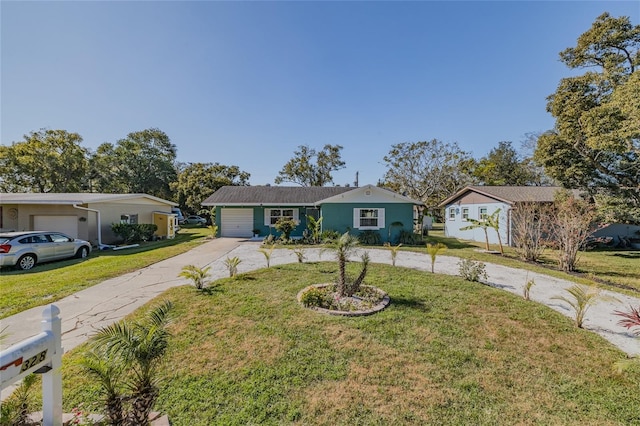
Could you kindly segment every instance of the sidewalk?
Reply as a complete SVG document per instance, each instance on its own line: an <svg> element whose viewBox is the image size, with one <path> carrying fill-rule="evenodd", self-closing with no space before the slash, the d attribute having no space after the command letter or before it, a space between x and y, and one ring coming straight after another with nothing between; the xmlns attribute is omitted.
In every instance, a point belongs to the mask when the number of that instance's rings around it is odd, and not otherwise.
<svg viewBox="0 0 640 426"><path fill-rule="evenodd" d="M261 243L242 239L221 238L204 243L188 252L157 263L132 273L111 279L55 302L61 311L62 323L62 345L67 352L85 341L98 329L121 319L168 289L172 287L188 284L187 280L177 276L184 265L191 264L201 267L211 266L211 278L216 279L227 276L227 270L223 263L226 258L237 256L242 260L238 269L240 273L265 267L266 263L264 255L258 251ZM530 279L535 279L535 285L531 290L531 300L541 303L573 319L574 314L564 302L552 299L553 296L567 296L565 290L575 283L537 273L486 263L489 285L521 296L525 283ZM616 310L628 310L628 306L640 306L640 298L627 296L609 291L603 291L604 295L615 297L616 301L597 301L586 314L584 328L599 334L629 355L640 355L640 340L625 328L616 324L620 318L612 314ZM44 306L33 308L10 317L0 320L0 329L7 327L8 335L2 346L6 347L40 332L41 316ZM397 257L397 265L430 272L430 258L424 253L400 251ZM458 275L458 257L438 256L435 265L435 273ZM271 256L271 265L297 262L297 256L289 249L276 249ZM315 248L306 248L305 253L307 262L334 260L333 253ZM373 263L391 263L390 251L384 249L367 249Z"/></svg>

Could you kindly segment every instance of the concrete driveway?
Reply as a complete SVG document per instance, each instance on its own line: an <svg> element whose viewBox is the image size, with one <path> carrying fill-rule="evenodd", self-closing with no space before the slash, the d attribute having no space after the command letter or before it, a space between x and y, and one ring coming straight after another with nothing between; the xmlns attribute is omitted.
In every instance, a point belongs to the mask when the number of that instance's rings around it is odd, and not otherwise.
<svg viewBox="0 0 640 426"><path fill-rule="evenodd" d="M241 260L239 273L265 267L266 263L264 255L258 251L261 243L244 239L220 238L204 243L188 252L154 264L135 272L111 279L55 302L61 311L62 325L62 343L65 350L69 351L85 341L98 329L121 319L168 289L172 287L188 284L187 280L178 276L183 266L190 264L200 267L211 266L212 280L228 275L223 262L228 257L238 256ZM565 303L551 298L560 295L566 296L565 290L575 283L532 272L487 263L488 285L520 295L527 280L534 279L536 284L531 290L531 299L573 318L574 313ZM631 356L640 354L640 340L627 330L616 323L621 318L613 315L613 310L627 310L629 306L640 306L640 299L604 290L604 294L616 299L597 301L587 313L584 327L599 334ZM40 332L43 306L33 308L10 317L0 320L0 329L7 327L8 338L2 344L6 347ZM430 261L425 253L398 252L397 265L425 271L430 271ZM435 266L435 273L458 275L458 258L447 256L438 256ZM277 249L271 255L271 265L297 262L297 256L289 249ZM308 261L333 260L333 253L315 248L306 248L305 253ZM391 263L390 252L385 249L365 249L370 253L371 261L377 263Z"/></svg>

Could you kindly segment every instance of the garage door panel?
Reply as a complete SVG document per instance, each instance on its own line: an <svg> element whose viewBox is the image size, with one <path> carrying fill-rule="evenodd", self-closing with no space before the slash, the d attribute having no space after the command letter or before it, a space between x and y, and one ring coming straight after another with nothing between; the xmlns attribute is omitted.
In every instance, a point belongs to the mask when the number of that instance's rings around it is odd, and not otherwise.
<svg viewBox="0 0 640 426"><path fill-rule="evenodd" d="M221 236L226 237L252 237L253 221L253 209L233 208L223 208L221 211Z"/></svg>
<svg viewBox="0 0 640 426"><path fill-rule="evenodd" d="M54 231L63 233L73 238L78 238L78 220L77 216L63 215L34 215L34 230L43 231Z"/></svg>

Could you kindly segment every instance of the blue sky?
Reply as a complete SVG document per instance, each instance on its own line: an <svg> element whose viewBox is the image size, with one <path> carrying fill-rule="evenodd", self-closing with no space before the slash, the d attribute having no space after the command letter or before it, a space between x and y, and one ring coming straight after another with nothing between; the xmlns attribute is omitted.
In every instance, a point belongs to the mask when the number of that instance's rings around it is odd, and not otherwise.
<svg viewBox="0 0 640 426"><path fill-rule="evenodd" d="M335 184L352 183L358 170L361 184L376 183L384 174L383 158L392 144L433 139L456 143L479 159L501 141L512 141L517 148L528 133L552 129L554 121L545 109L547 96L555 91L558 81L572 72L557 60L559 51L573 46L601 12L629 16L634 25L640 24L640 1L628 1L376 2L150 2L1 2L1 143L7 145L40 128L61 129L82 134L84 146L93 149L105 142L115 142L131 132L157 126L168 135L177 148L179 162L215 162L237 166L251 174L251 185L271 183L300 144L320 149L324 144L341 144L347 168L334 173Z"/></svg>

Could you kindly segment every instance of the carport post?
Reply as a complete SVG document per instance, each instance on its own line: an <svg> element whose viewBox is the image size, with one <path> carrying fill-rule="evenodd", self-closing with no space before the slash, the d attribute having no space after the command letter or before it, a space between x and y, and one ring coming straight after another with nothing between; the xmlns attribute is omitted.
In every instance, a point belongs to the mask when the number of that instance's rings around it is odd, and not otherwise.
<svg viewBox="0 0 640 426"><path fill-rule="evenodd" d="M51 370L42 375L43 418L43 425L48 426L62 426L62 391L61 362L63 350L61 343L61 320L59 316L61 310L56 306L52 304L43 310L42 331L52 333L54 341L54 352L51 359Z"/></svg>

